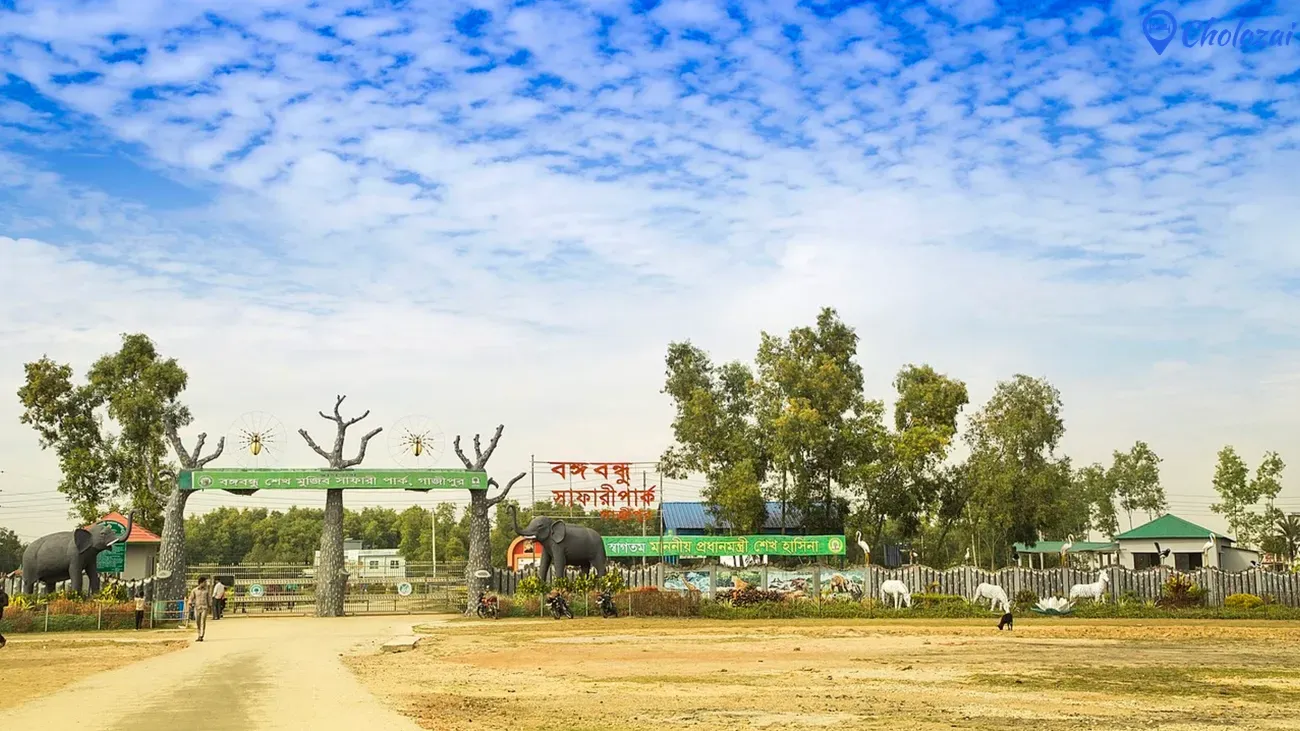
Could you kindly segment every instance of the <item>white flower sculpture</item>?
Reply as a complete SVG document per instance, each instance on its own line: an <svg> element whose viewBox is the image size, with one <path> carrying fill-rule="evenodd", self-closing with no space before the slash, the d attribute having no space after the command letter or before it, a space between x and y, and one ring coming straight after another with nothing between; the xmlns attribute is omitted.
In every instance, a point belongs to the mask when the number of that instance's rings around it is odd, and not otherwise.
<svg viewBox="0 0 1300 731"><path fill-rule="evenodd" d="M1073 608L1073 603L1064 598L1058 597L1050 597L1040 600L1032 610L1037 613L1052 615L1063 615L1071 613Z"/></svg>

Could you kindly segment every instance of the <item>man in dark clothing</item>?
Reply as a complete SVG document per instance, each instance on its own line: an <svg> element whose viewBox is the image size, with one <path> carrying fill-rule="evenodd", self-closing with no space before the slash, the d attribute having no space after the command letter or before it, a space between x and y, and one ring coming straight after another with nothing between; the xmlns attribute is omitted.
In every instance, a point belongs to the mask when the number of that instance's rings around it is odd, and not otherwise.
<svg viewBox="0 0 1300 731"><path fill-rule="evenodd" d="M4 588L0 585L0 620L3 619L4 612L9 603L9 597ZM2 634L0 634L0 648L2 648L8 643Z"/></svg>

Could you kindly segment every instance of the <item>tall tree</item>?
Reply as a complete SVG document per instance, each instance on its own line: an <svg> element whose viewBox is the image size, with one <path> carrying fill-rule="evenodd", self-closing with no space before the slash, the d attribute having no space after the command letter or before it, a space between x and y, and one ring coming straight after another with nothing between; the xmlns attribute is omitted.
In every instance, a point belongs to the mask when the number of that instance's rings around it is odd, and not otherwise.
<svg viewBox="0 0 1300 731"><path fill-rule="evenodd" d="M469 490L471 501L468 511L469 521L469 553L466 568L466 579L468 588L466 614L473 613L478 595L486 590L486 580L477 576L477 572L491 569L491 540L490 509L503 501L516 483L528 474L520 471L497 496L489 497L486 490ZM486 473L486 466L497 447L505 426L499 424L485 452L480 447L480 435L476 434L473 440L475 458L471 461L461 448L459 435L455 438L453 445L455 453L467 470ZM489 476L488 487L500 488L499 484Z"/></svg>
<svg viewBox="0 0 1300 731"><path fill-rule="evenodd" d="M862 369L855 359L859 339L854 329L842 322L833 308L823 308L814 327L795 328L783 339L763 332L757 358L762 430L777 468L790 489L782 492L800 515L806 529L816 532L840 532L847 518L849 490L861 482L885 453L884 405L879 401L864 398Z"/></svg>
<svg viewBox="0 0 1300 731"><path fill-rule="evenodd" d="M21 564L21 559L25 546L14 531L6 528L0 528L0 575L16 570Z"/></svg>
<svg viewBox="0 0 1300 731"><path fill-rule="evenodd" d="M877 486L869 502L876 505L877 530L886 518L893 520L898 530L898 537L910 541L937 515L946 477L942 468L958 431L957 420L962 410L970 401L965 383L939 373L932 366L908 364L900 370L893 383L898 395L894 413L895 432L889 435L879 468L863 482Z"/></svg>
<svg viewBox="0 0 1300 731"><path fill-rule="evenodd" d="M1210 507L1215 512L1225 516L1238 542L1249 545L1257 545L1266 538L1281 514L1272 504L1281 489L1280 480L1285 464L1276 452L1267 452L1252 479L1246 464L1232 446L1225 446L1219 453L1212 485L1221 499Z"/></svg>
<svg viewBox="0 0 1300 731"><path fill-rule="evenodd" d="M88 371L85 385L74 385L72 367L43 358L25 365L26 382L17 392L25 411L19 420L36 428L43 448L54 448L59 458L62 478L58 489L67 496L77 517L85 523L97 520L110 500L130 502L137 523L156 532L162 528L162 504L167 494L157 477L166 464L165 417L187 384L187 375L175 359L161 359L153 342L144 334L123 334L121 349L98 359ZM112 433L99 412L101 407L118 433Z"/></svg>
<svg viewBox="0 0 1300 731"><path fill-rule="evenodd" d="M974 417L966 436L971 453L968 463L972 493L967 512L974 526L988 538L990 565L1015 542L1034 543L1055 518L1056 509L1064 491L1070 488L1069 463L1055 455L1055 449L1064 433L1059 391L1045 380L1017 373L1010 381L999 382L991 398Z"/></svg>
<svg viewBox="0 0 1300 731"><path fill-rule="evenodd" d="M162 538L159 551L158 570L160 575L166 576L155 585L155 598L165 601L179 601L184 599L187 563L184 510L192 491L181 490L175 474L164 473L164 482L169 485L169 494L164 508ZM179 429L192 424L192 416L187 408L174 402L164 416L164 433L183 469L190 470L200 469L219 458L224 450L224 437L219 438L216 448L210 454L202 455L207 433L197 435L193 452L186 449L179 435Z"/></svg>
<svg viewBox="0 0 1300 731"><path fill-rule="evenodd" d="M316 612L318 617L335 617L343 615L347 576L344 569L343 526L344 513L342 489L328 489L320 543L320 561L316 569ZM382 427L376 427L361 438L356 458L346 459L343 454L347 429L366 418L370 413L369 409L356 418L344 420L339 409L347 396L338 395L332 414L318 412L322 418L335 423L336 436L332 449L327 452L316 443L305 429L299 429L299 433L313 451L326 460L331 470L345 470L363 463L369 441L382 431Z"/></svg>
<svg viewBox="0 0 1300 731"><path fill-rule="evenodd" d="M676 443L665 451L660 461L661 472L668 478L683 479L690 473L702 473L708 483L702 493L703 501L718 522L741 534L757 532L766 521L766 507L762 489L770 461L755 415L757 385L749 368L736 361L715 368L706 353L688 342L670 344L668 348L666 382L663 391L673 399L676 412L672 425Z"/></svg>
<svg viewBox="0 0 1300 731"><path fill-rule="evenodd" d="M1114 451L1112 465L1107 474L1108 478L1114 483L1115 496L1126 515L1130 530L1133 526L1132 513L1138 511L1145 512L1149 520L1167 509L1167 502L1160 480L1159 464L1163 461L1144 441L1138 441L1126 452Z"/></svg>
<svg viewBox="0 0 1300 731"><path fill-rule="evenodd" d="M1101 464L1095 463L1076 470L1074 474L1075 492L1084 498L1088 507L1088 527L1112 539L1119 533L1118 517L1115 505L1116 499L1116 482L1113 475Z"/></svg>

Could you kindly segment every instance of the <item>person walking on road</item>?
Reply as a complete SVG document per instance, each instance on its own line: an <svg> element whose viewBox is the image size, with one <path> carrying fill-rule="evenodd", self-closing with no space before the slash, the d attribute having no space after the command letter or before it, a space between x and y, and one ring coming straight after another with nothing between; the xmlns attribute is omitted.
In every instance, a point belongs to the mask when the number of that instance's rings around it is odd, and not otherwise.
<svg viewBox="0 0 1300 731"><path fill-rule="evenodd" d="M139 589L134 597L135 611L135 628L138 632L142 627L146 603L143 589Z"/></svg>
<svg viewBox="0 0 1300 731"><path fill-rule="evenodd" d="M198 635L197 641L203 642L208 616L212 605L211 590L207 583L207 577L200 577L196 586L190 593L186 602L192 609Z"/></svg>
<svg viewBox="0 0 1300 731"><path fill-rule="evenodd" d="M218 579L214 577L214 585L212 590L213 608L213 620L219 620L223 618L226 601L226 586Z"/></svg>

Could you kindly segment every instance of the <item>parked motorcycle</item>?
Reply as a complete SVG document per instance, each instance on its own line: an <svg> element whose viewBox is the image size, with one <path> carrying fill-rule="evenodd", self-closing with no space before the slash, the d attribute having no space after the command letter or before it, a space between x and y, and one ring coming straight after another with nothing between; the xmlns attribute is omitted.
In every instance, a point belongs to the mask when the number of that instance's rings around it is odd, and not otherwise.
<svg viewBox="0 0 1300 731"><path fill-rule="evenodd" d="M618 617L617 609L610 592L604 590L599 596L599 602L602 618Z"/></svg>
<svg viewBox="0 0 1300 731"><path fill-rule="evenodd" d="M552 616L556 619L560 619L566 617L570 619L574 618L567 601L563 596L557 592L552 594L547 598L546 603L551 609Z"/></svg>
<svg viewBox="0 0 1300 731"><path fill-rule="evenodd" d="M479 618L486 618L491 617L493 620L499 618L499 603L497 597L493 596L489 596L484 593L479 593L477 601L476 613Z"/></svg>

